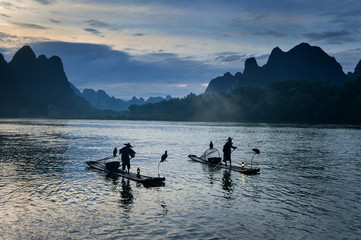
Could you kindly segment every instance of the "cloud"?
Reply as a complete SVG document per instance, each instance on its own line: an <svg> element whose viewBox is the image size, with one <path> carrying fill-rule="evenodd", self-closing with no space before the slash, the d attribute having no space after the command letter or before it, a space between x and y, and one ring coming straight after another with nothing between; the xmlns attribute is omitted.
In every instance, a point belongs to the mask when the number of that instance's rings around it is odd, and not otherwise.
<svg viewBox="0 0 361 240"><path fill-rule="evenodd" d="M0 16L8 18L10 18L10 16L6 14L0 14Z"/></svg>
<svg viewBox="0 0 361 240"><path fill-rule="evenodd" d="M220 56L215 59L217 61L229 62L237 61L241 59L241 56L237 55L231 55L229 56Z"/></svg>
<svg viewBox="0 0 361 240"><path fill-rule="evenodd" d="M255 36L264 36L280 38L284 38L288 36L288 34L276 31L269 29L265 29L267 30L261 31L251 32L254 30L247 32L223 32L222 34L223 36L232 37L236 37Z"/></svg>
<svg viewBox="0 0 361 240"><path fill-rule="evenodd" d="M266 29L265 31L259 32L251 33L251 35L260 36L271 36L280 38L282 37L286 37L287 35L287 34L275 31L270 29Z"/></svg>
<svg viewBox="0 0 361 240"><path fill-rule="evenodd" d="M225 52L217 54L218 55L215 59L215 61L228 62L233 62L238 61L245 60L246 57L247 59L247 54L240 54L228 52Z"/></svg>
<svg viewBox="0 0 361 240"><path fill-rule="evenodd" d="M242 37L248 35L248 34L241 32L223 32L222 35L228 37Z"/></svg>
<svg viewBox="0 0 361 240"><path fill-rule="evenodd" d="M13 22L9 22L12 24L23 28L39 29L46 29L48 28L40 25L28 23Z"/></svg>
<svg viewBox="0 0 361 240"><path fill-rule="evenodd" d="M238 18L234 18L232 19L231 20L231 24L236 25L240 25L245 23L246 21L244 19Z"/></svg>
<svg viewBox="0 0 361 240"><path fill-rule="evenodd" d="M95 27L103 28L110 27L110 24L100 21L92 19L89 19L91 20L86 21L90 26Z"/></svg>
<svg viewBox="0 0 361 240"><path fill-rule="evenodd" d="M329 54L337 59L337 60L342 66L345 73L350 72L354 72L354 70L358 62L360 61L361 57L361 48L353 48L355 49L351 49L340 51L338 51L330 53Z"/></svg>
<svg viewBox="0 0 361 240"><path fill-rule="evenodd" d="M49 39L38 37L20 37L17 35L0 32L0 41L3 49L5 49L5 50L1 52L7 60L8 61L9 61L14 53L21 47L28 44L33 42L37 42L48 41Z"/></svg>
<svg viewBox="0 0 361 240"><path fill-rule="evenodd" d="M54 19L50 19L48 20L54 23L59 24L61 22L59 21Z"/></svg>
<svg viewBox="0 0 361 240"><path fill-rule="evenodd" d="M346 30L342 30L338 31L325 31L321 32L305 33L304 36L310 40L313 41L321 41L325 40L327 44L339 44L353 42L357 41L356 39L352 37L353 35L352 33Z"/></svg>
<svg viewBox="0 0 361 240"><path fill-rule="evenodd" d="M131 95L150 97L149 93L155 90L150 87L156 85L156 89L161 89L166 94L170 94L176 96L184 96L190 92L201 93L206 89L201 84L209 81L215 77L222 75L230 69L215 68L202 62L184 58L172 53L155 53L133 56L123 51L115 50L108 46L104 45L81 43L57 42L38 42L29 44L37 55L44 54L48 56L57 55L62 59L64 65L64 69L68 77L69 81L79 88L96 88L105 90L110 95L125 99ZM177 85L184 85L188 86L180 87L174 87ZM139 87L143 85L149 87Z"/></svg>
<svg viewBox="0 0 361 240"><path fill-rule="evenodd" d="M56 0L33 0L39 3L44 5L48 5L52 4L56 2Z"/></svg>
<svg viewBox="0 0 361 240"><path fill-rule="evenodd" d="M340 23L344 23L354 21L353 17L354 18L359 19L359 17L361 14L361 8L356 8L356 9L352 6L351 5L352 9L346 10L345 9L344 11L345 7L339 8L343 10L339 11L329 11L321 14L318 16L329 16L333 17L332 22Z"/></svg>
<svg viewBox="0 0 361 240"><path fill-rule="evenodd" d="M84 28L84 31L91 33L95 35L97 35L103 37L105 36L101 33L101 32L96 29L92 28Z"/></svg>
<svg viewBox="0 0 361 240"><path fill-rule="evenodd" d="M17 38L17 36L15 35L9 34L2 32L0 32L0 40L3 41L6 39L11 38Z"/></svg>
<svg viewBox="0 0 361 240"><path fill-rule="evenodd" d="M22 8L18 6L13 4L10 2L0 2L0 6L4 7L6 9L11 10L16 9L18 10Z"/></svg>
<svg viewBox="0 0 361 240"><path fill-rule="evenodd" d="M146 34L140 33L137 33L133 34L133 36L144 36Z"/></svg>

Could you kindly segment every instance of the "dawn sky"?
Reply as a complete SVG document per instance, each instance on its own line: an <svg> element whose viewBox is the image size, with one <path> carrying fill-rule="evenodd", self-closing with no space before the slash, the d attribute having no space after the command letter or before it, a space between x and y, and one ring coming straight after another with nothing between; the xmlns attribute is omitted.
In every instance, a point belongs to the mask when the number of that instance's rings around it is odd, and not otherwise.
<svg viewBox="0 0 361 240"><path fill-rule="evenodd" d="M88 88L105 90L109 95L124 99L128 99L134 96L147 98L151 96L164 96L168 94L174 97L182 97L192 92L198 94L203 92L210 80L227 72L243 72L244 62L248 57L254 56L261 67L265 63L272 49L278 46L285 52L302 42L307 42L314 46L319 46L341 64L345 73L353 71L361 56L361 1L321 0L317 1L299 0L210 1L202 0L163 1L159 0L148 1L84 0L0 0L0 51L8 62L22 45L30 45L37 56L44 53L47 57L56 55L62 58L65 71L70 81L81 90Z"/></svg>

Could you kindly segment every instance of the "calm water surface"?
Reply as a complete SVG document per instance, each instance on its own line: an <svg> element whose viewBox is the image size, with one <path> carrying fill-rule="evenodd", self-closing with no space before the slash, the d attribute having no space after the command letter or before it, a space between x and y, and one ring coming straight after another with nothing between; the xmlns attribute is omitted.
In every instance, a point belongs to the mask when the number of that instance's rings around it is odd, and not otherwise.
<svg viewBox="0 0 361 240"><path fill-rule="evenodd" d="M0 127L0 239L292 239L361 239L361 128L349 126L343 127L328 126L210 123L160 122L142 121L62 120L21 120L1 119ZM144 175L156 176L158 164L163 151L168 150L168 161L160 165L160 174L167 179L164 187L147 188L134 182L108 176L103 172L88 169L84 161L100 159L110 155L114 147L119 147L128 142L132 143L137 154L131 163L133 172L139 167ZM248 166L253 155L251 148L259 148L262 153L254 157L253 166L261 168L261 174L250 176L211 167L189 160L188 154L200 155L207 149L210 139L220 151L228 136L234 137L234 145L239 147L233 154L233 163L239 165L243 160Z"/></svg>

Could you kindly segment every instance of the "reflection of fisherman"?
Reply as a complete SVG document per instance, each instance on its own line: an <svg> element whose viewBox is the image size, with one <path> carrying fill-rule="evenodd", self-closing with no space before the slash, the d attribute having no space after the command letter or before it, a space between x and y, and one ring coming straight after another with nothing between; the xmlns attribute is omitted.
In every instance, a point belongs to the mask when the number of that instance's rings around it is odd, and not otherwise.
<svg viewBox="0 0 361 240"><path fill-rule="evenodd" d="M122 189L121 193L122 199L121 201L124 206L125 206L132 203L134 198L132 193L132 189L131 188L129 179L125 180L123 177L122 182Z"/></svg>
<svg viewBox="0 0 361 240"><path fill-rule="evenodd" d="M130 166L130 158L133 158L135 156L135 152L134 152L130 143L126 143L128 144L123 144L126 146L119 150L119 154L123 155L121 156L122 164L122 169L124 173L126 166L129 174Z"/></svg>
<svg viewBox="0 0 361 240"><path fill-rule="evenodd" d="M116 147L115 147L113 151L113 157L116 157L117 151L118 151Z"/></svg>
<svg viewBox="0 0 361 240"><path fill-rule="evenodd" d="M232 140L233 139L229 137L227 141L223 147L223 151L224 157L223 156L226 165L227 165L227 161L229 161L231 166L231 154L232 150L230 149L235 149L238 147L233 146Z"/></svg>
<svg viewBox="0 0 361 240"><path fill-rule="evenodd" d="M213 149L213 145L212 141L210 141L209 148L212 149Z"/></svg>

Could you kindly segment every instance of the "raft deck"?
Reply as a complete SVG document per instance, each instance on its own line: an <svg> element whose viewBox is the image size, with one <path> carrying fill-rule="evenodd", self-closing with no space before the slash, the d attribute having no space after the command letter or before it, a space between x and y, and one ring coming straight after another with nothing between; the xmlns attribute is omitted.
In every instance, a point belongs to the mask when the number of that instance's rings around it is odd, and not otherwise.
<svg viewBox="0 0 361 240"><path fill-rule="evenodd" d="M160 184L164 182L165 181L165 177L152 177L141 175L138 176L136 173L129 172L124 172L119 169L113 170L112 171L108 170L103 162L95 161L87 161L86 164L88 164L91 168L106 172L112 174L116 176L122 177L141 183L147 185Z"/></svg>
<svg viewBox="0 0 361 240"><path fill-rule="evenodd" d="M218 164L217 163L213 163L196 156L197 155L188 155L189 158L195 161L206 164L219 167L220 168L222 168L235 171L240 172L244 174L256 174L260 172L260 169L258 168L243 168L238 166L230 165L226 165L223 163L222 162Z"/></svg>

